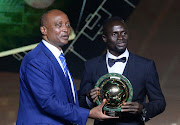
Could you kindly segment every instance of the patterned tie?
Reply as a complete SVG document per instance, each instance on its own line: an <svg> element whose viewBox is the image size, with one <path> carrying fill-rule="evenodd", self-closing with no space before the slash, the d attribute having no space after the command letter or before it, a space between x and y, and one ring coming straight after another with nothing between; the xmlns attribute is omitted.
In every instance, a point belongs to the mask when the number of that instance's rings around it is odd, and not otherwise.
<svg viewBox="0 0 180 125"><path fill-rule="evenodd" d="M108 64L111 68L116 62L121 62L125 63L126 61L126 57L123 57L119 59L114 59L108 58Z"/></svg>
<svg viewBox="0 0 180 125"><path fill-rule="evenodd" d="M59 59L60 59L65 73L66 77L68 77L68 70L66 60L62 52L59 57Z"/></svg>
<svg viewBox="0 0 180 125"><path fill-rule="evenodd" d="M73 92L71 91L73 91L71 86L70 77L69 79L70 76L72 80L73 80L71 75L71 73L69 77L68 72L70 71L68 70L66 60L62 52L60 56L59 57L59 58L62 64L65 74L67 81L68 81L69 93L71 96L71 100L69 101L74 101L72 102L76 103L76 100L74 100ZM73 81L73 86L74 86L74 82ZM76 94L75 95L76 97ZM78 103L78 102L77 101L77 103Z"/></svg>

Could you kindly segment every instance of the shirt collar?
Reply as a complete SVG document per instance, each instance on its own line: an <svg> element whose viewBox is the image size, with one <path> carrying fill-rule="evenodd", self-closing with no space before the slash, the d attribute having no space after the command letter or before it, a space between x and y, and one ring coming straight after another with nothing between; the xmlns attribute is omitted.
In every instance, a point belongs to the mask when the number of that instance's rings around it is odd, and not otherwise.
<svg viewBox="0 0 180 125"><path fill-rule="evenodd" d="M59 57L61 53L63 53L62 49L60 50L56 47L53 45L49 43L43 39L42 41L45 45L53 54L57 59Z"/></svg>
<svg viewBox="0 0 180 125"><path fill-rule="evenodd" d="M108 51L110 50L107 50L106 59L108 58L117 59L124 57L126 57L127 60L129 56L129 51L126 49L124 53L123 53L117 57L113 55Z"/></svg>

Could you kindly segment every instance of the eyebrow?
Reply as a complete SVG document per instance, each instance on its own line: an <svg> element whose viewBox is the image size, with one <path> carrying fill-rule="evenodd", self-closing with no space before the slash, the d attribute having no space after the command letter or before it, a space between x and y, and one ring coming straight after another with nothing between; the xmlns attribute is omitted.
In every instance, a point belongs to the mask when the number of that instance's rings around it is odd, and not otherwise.
<svg viewBox="0 0 180 125"><path fill-rule="evenodd" d="M68 23L70 23L70 21L65 22Z"/></svg>

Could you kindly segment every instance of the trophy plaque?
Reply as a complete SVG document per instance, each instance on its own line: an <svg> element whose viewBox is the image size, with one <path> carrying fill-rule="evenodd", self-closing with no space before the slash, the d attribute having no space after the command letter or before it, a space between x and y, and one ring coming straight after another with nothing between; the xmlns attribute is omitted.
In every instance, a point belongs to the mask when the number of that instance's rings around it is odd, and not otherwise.
<svg viewBox="0 0 180 125"><path fill-rule="evenodd" d="M99 78L96 84L95 83L95 87L99 87L100 88L100 92L98 96L98 98L96 102L98 105L102 103L103 99L106 99L106 103L103 108L105 114L112 116L119 116L119 114L121 110L121 107L125 101L126 102L132 101L133 93L133 89L131 84L129 80L124 76L120 74L116 73L108 73Z"/></svg>

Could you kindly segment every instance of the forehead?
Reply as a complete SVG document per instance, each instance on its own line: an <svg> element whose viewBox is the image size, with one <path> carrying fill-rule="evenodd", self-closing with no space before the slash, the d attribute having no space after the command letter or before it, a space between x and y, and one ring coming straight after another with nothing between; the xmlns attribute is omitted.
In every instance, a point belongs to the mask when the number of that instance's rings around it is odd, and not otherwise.
<svg viewBox="0 0 180 125"><path fill-rule="evenodd" d="M69 20L67 16L64 12L56 10L54 11L52 11L47 14L47 20L50 22L58 21L69 22Z"/></svg>
<svg viewBox="0 0 180 125"><path fill-rule="evenodd" d="M120 21L113 21L111 22L110 22L108 26L107 26L109 30L119 29L123 29L126 30L127 29L124 23Z"/></svg>

